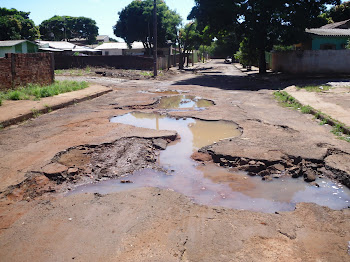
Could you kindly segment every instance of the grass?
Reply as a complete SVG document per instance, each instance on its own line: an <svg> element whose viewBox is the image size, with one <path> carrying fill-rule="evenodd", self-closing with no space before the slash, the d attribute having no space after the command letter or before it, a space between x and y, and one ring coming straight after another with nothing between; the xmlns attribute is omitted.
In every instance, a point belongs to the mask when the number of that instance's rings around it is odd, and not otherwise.
<svg viewBox="0 0 350 262"><path fill-rule="evenodd" d="M320 86L318 85L314 86L312 85L310 86L302 86L304 87L296 86L297 90L304 90L310 92L318 92L327 91L331 89L333 87L328 85L324 85Z"/></svg>
<svg viewBox="0 0 350 262"><path fill-rule="evenodd" d="M5 100L40 100L40 98L49 97L54 96L60 94L83 89L88 87L88 82L64 81L55 81L52 85L44 86L37 85L31 84L25 87L21 87L15 90L11 90L4 92L0 92L0 101Z"/></svg>
<svg viewBox="0 0 350 262"><path fill-rule="evenodd" d="M309 105L305 106L298 102L294 97L290 96L287 92L283 91L277 91L273 93L277 101L279 101L282 106L292 108L296 110L300 110L302 113L307 114L312 114L316 117L315 118L320 120L320 125L323 125L328 124L332 126L332 128L331 132L335 135L340 139L345 141L350 142L350 136L347 131L349 128L344 124L321 112L316 110L310 106Z"/></svg>
<svg viewBox="0 0 350 262"><path fill-rule="evenodd" d="M82 76L88 74L92 72L92 68L89 66L85 67L87 68L81 69L73 69L55 70L55 74L57 75L61 75L78 76Z"/></svg>

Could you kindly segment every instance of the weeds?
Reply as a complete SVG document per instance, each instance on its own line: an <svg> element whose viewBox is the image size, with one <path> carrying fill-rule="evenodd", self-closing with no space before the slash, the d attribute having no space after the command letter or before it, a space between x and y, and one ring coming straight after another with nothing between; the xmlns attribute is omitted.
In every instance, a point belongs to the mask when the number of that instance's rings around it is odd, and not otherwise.
<svg viewBox="0 0 350 262"><path fill-rule="evenodd" d="M51 85L47 86L43 86L31 84L24 87L19 88L15 90L11 90L6 92L0 92L0 100L26 100L30 99L35 100L40 100L40 98L54 96L60 94L78 90L83 89L88 87L88 82L64 81L56 81Z"/></svg>
<svg viewBox="0 0 350 262"><path fill-rule="evenodd" d="M43 106L46 108L48 113L52 112L52 109L50 105L46 104Z"/></svg>
<svg viewBox="0 0 350 262"><path fill-rule="evenodd" d="M287 92L283 91L277 91L273 93L275 97L281 104L281 105L286 107L293 108L300 111L305 114L312 114L314 115L316 119L320 119L321 120L319 124L322 125L329 124L333 126L331 132L335 135L340 139L345 141L350 142L350 138L349 134L347 135L349 128L346 127L346 125L319 111L317 111L309 105L305 106L298 102L294 97L290 96Z"/></svg>
<svg viewBox="0 0 350 262"><path fill-rule="evenodd" d="M31 110L33 114L33 117L36 118L40 116L41 115L40 111L34 108L32 109Z"/></svg>
<svg viewBox="0 0 350 262"><path fill-rule="evenodd" d="M324 85L322 86L306 86L302 87L296 86L297 90L304 90L310 92L318 92L327 91L331 89L333 87L328 85Z"/></svg>

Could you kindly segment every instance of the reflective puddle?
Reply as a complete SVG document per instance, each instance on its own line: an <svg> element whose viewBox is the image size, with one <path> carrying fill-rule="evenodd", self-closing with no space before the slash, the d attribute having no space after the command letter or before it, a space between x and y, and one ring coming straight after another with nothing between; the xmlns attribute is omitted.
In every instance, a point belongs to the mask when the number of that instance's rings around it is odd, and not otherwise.
<svg viewBox="0 0 350 262"><path fill-rule="evenodd" d="M131 113L112 118L111 122L131 125L139 127L161 130L176 130L181 139L169 144L166 150L160 152L158 161L168 172L161 172L148 169L143 169L116 179L81 186L69 193L95 192L103 194L144 187L157 187L177 191L189 197L196 203L214 206L221 206L231 208L264 212L288 211L293 210L297 202L312 202L335 209L341 209L350 205L350 190L327 179L318 179L319 188L310 185L301 180L288 177L282 177L269 182L262 181L260 177L251 177L242 172L233 172L228 169L220 167L212 163L203 164L193 161L190 156L201 147L211 144L222 139L239 136L241 132L234 123L223 121L204 121L191 118L178 120L157 114L137 113ZM127 181L133 183L121 183Z"/></svg>
<svg viewBox="0 0 350 262"><path fill-rule="evenodd" d="M214 105L214 102L212 101L189 95L181 95L177 96L161 97L160 102L158 108L163 109L179 109L198 108L204 108L209 107Z"/></svg>

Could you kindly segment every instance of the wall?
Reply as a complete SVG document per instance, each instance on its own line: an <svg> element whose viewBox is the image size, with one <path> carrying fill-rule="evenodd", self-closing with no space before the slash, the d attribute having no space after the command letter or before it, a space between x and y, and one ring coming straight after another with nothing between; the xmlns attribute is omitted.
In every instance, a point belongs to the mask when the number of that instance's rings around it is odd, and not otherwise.
<svg viewBox="0 0 350 262"><path fill-rule="evenodd" d="M65 56L55 55L55 69L84 68L88 66L97 67L110 67L120 69L130 69L151 70L153 67L153 58L148 57L132 56Z"/></svg>
<svg viewBox="0 0 350 262"><path fill-rule="evenodd" d="M15 47L13 46L11 47L0 47L0 58L5 57L5 54L8 53L15 53Z"/></svg>
<svg viewBox="0 0 350 262"><path fill-rule="evenodd" d="M332 44L336 45L336 48L337 50L344 49L343 45L346 45L347 43L348 38L346 37L314 37L312 41L312 50L320 50L321 45L326 44Z"/></svg>
<svg viewBox="0 0 350 262"><path fill-rule="evenodd" d="M272 62L271 69L276 72L278 71L287 73L298 74L350 74L350 50L305 50L303 51L275 52L272 52Z"/></svg>
<svg viewBox="0 0 350 262"><path fill-rule="evenodd" d="M30 83L43 84L41 85L53 83L54 79L54 58L52 54L48 53L36 53L34 54L6 54L5 58L0 58L0 90L4 90L12 88L19 86L24 86Z"/></svg>

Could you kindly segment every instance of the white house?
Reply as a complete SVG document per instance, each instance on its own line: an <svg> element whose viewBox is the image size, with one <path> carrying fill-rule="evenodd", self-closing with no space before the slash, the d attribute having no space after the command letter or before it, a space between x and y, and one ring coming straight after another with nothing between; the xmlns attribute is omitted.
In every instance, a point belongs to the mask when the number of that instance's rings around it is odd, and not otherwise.
<svg viewBox="0 0 350 262"><path fill-rule="evenodd" d="M125 42L113 42L111 43L105 43L95 48L97 50L98 50L102 51L102 55L129 55L144 55L145 51L144 47L142 42L134 42L131 49L130 50Z"/></svg>

